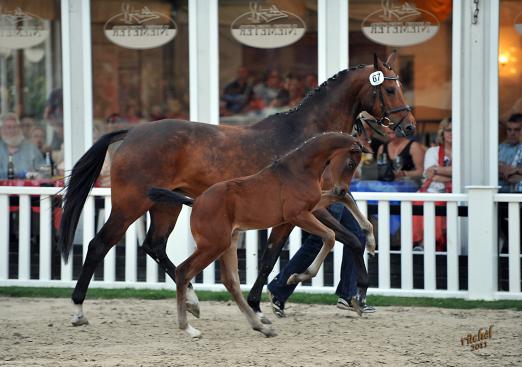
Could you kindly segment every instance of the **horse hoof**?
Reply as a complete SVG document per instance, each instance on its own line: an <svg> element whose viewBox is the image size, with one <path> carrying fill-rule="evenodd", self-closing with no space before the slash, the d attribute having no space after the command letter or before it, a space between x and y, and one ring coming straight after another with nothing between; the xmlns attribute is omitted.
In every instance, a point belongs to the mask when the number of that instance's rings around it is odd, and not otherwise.
<svg viewBox="0 0 522 367"><path fill-rule="evenodd" d="M264 327L261 331L267 338L269 337L273 337L277 336L277 334L274 329L273 329L269 327Z"/></svg>
<svg viewBox="0 0 522 367"><path fill-rule="evenodd" d="M200 318L200 313L199 304L186 303L187 311L197 318Z"/></svg>
<svg viewBox="0 0 522 367"><path fill-rule="evenodd" d="M191 338L201 338L201 332L197 329L191 326L191 325L187 325L189 326L185 329L183 330L189 334Z"/></svg>
<svg viewBox="0 0 522 367"><path fill-rule="evenodd" d="M261 312L256 312L256 314L258 318L261 322L261 323L266 324L272 324L272 322Z"/></svg>
<svg viewBox="0 0 522 367"><path fill-rule="evenodd" d="M89 323L88 319L82 314L73 314L72 317L71 322L73 326L77 326L88 325Z"/></svg>
<svg viewBox="0 0 522 367"><path fill-rule="evenodd" d="M186 303L187 311L189 312L197 318L201 317L200 316L199 301L197 296L193 288L189 287L187 290L186 297Z"/></svg>
<svg viewBox="0 0 522 367"><path fill-rule="evenodd" d="M361 307L359 302L358 301L357 297L353 296L351 300L351 306L352 306L354 311L361 317L362 317L363 311Z"/></svg>
<svg viewBox="0 0 522 367"><path fill-rule="evenodd" d="M287 281L287 285L298 284L299 282L299 274L295 273L289 277Z"/></svg>

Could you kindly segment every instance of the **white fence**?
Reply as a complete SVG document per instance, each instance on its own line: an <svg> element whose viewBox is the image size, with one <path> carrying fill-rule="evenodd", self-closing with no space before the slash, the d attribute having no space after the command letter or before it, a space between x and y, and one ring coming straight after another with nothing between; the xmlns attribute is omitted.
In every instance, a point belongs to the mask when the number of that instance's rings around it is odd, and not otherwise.
<svg viewBox="0 0 522 367"><path fill-rule="evenodd" d="M520 209L522 195L510 194L497 194L495 188L483 187L470 187L466 194L353 193L364 214L377 207L377 213L371 216L378 221L377 232L378 251L374 258L365 257L372 281L371 294L440 297L455 297L473 299L522 299L520 257ZM82 234L76 241L83 251L76 256L78 261L70 261L66 266L58 257L58 251L54 249L53 210L48 196L58 193L58 188L0 187L0 286L74 286L73 274L78 274L80 266L79 257L84 258L89 242L110 211L110 190L97 188L92 191L86 203L80 225ZM92 287L168 288L174 290L174 284L168 277L164 280L155 262L148 256L144 260L139 248L145 232L145 223L138 221L128 229L123 243L110 250L103 263L103 274L98 273L91 283ZM243 277L243 289L248 290L257 278L258 260L264 249L258 245L260 231L247 231L244 244L244 262L241 266ZM176 265L192 251L194 245L188 227L188 210L184 209L167 247L169 256ZM309 285L300 285L298 291L333 293L339 278L343 248L338 243L333 252L333 272L326 274L322 269ZM412 252L412 214L415 201L423 201L424 252ZM435 250L435 226L436 202L446 202L447 248L443 253ZM497 230L497 203L506 203L508 210L507 252L499 254ZM390 233L390 204L400 206L400 244L396 249L391 246ZM215 271L213 263L196 280L195 289L225 290L215 279ZM299 230L293 230L288 247L288 257L292 256L300 246L301 234ZM16 207L10 207L10 199L19 197ZM459 216L459 208L467 210L467 216ZM95 205L95 197L104 202L103 206ZM271 276L279 271L279 260ZM122 254L117 259L116 248L120 248ZM501 280L503 290L499 290L499 273Z"/></svg>

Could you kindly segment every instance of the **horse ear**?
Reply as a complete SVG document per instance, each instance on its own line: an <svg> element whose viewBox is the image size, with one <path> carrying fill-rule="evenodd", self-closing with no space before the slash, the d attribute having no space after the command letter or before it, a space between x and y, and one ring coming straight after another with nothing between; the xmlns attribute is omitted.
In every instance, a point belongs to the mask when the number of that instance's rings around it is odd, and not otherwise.
<svg viewBox="0 0 522 367"><path fill-rule="evenodd" d="M374 53L374 60L373 64L376 71L379 70L379 60L376 53Z"/></svg>
<svg viewBox="0 0 522 367"><path fill-rule="evenodd" d="M397 51L395 48L392 53L391 53L387 59L386 64L390 66L393 69L395 69L395 64L397 60Z"/></svg>

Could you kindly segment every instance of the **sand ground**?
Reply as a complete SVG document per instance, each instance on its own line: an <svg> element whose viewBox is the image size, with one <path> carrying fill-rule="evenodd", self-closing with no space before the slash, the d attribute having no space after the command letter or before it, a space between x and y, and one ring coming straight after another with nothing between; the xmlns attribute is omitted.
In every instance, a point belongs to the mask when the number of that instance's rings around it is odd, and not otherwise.
<svg viewBox="0 0 522 367"><path fill-rule="evenodd" d="M279 366L454 366L522 366L522 313L510 310L458 310L433 308L379 307L377 313L360 318L351 312L340 310L331 305L313 305L289 304L288 318L276 319L269 310L269 304L263 304L264 309L274 322L278 337L267 338L249 328L245 319L234 303L216 302L201 302L201 319L190 318L191 324L202 331L203 339L193 340L176 328L175 300L86 300L84 310L91 323L87 326L72 327L69 322L72 307L68 299L0 298L0 365L5 366ZM485 347L472 352L470 346L461 346L461 339L493 324L493 335Z"/></svg>

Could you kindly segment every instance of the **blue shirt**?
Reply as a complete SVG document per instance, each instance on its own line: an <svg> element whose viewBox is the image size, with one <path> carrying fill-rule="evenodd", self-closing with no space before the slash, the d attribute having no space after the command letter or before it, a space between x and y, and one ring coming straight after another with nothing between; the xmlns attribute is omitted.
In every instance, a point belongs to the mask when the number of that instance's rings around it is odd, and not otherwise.
<svg viewBox="0 0 522 367"><path fill-rule="evenodd" d="M24 140L19 147L19 148L13 155L13 160L15 175L16 178L25 178L28 171L35 171L44 163L44 159L40 151L28 140ZM0 179L7 179L7 174L8 158L9 154L7 145L4 141L0 140Z"/></svg>
<svg viewBox="0 0 522 367"><path fill-rule="evenodd" d="M500 163L514 167L522 168L522 143L520 143L515 145L505 143L499 144L499 154L498 158ZM499 186L501 186L498 192L505 192L503 193L511 192L522 193L522 181L512 184L503 180L499 179Z"/></svg>

